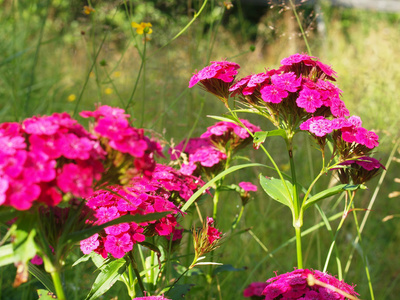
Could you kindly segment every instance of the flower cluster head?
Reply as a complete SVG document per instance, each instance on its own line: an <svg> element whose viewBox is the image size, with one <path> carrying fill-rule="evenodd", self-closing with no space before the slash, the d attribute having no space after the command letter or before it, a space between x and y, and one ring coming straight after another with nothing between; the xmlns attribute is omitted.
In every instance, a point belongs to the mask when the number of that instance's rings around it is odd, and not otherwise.
<svg viewBox="0 0 400 300"><path fill-rule="evenodd" d="M193 176L186 176L167 166L157 165L152 178L150 179L142 177L133 178L130 186L123 187L119 186L113 187L111 192L106 190L97 192L87 199L87 206L95 211L93 224L103 224L124 215L130 214L134 215L136 214L145 215L149 213L170 211L175 214L180 213L179 206L190 198L194 191L201 187L204 183ZM85 240L81 241L81 249L84 255L94 251L105 258L110 254L116 258L120 258L133 249L134 244L144 241L146 236L153 236L155 235L169 237L172 235L178 239L178 224L174 215L170 214L158 220L137 224L133 222L114 225L106 228L102 231Z"/></svg>
<svg viewBox="0 0 400 300"><path fill-rule="evenodd" d="M142 174L145 176L150 177L156 165L154 158L154 154L162 156L161 150L161 146L144 135L144 130L135 128L129 123L129 115L122 109L104 105L99 107L94 111L84 111L79 114L85 118L94 118L94 124L92 124L93 131L93 135L100 141L101 145L107 152L107 157L110 161L108 168L117 172L116 177L120 176L121 182L126 183L133 177Z"/></svg>
<svg viewBox="0 0 400 300"><path fill-rule="evenodd" d="M119 175L133 174L137 175L143 173L150 176L155 166L153 153L159 151L160 146L143 135L143 130L136 129L129 125L127 117L122 110L101 105L95 112L83 112L83 116L91 116L96 117L95 134L90 133L67 113L55 113L50 116L36 116L25 120L21 123L6 123L0 124L0 205L11 206L19 210L27 210L36 202L43 203L50 206L54 206L61 202L63 195L68 194L77 197L89 197L93 192L95 186L103 184L109 184L111 180L121 179Z"/></svg>
<svg viewBox="0 0 400 300"><path fill-rule="evenodd" d="M333 116L338 117L347 116L349 113L340 97L341 91L332 82L336 73L332 70L330 66L324 64L314 57L309 56L305 54L295 54L281 61L281 67L277 69L268 70L264 72L247 76L234 83L230 88L231 96L238 96L239 100L245 105L258 110L264 114L276 126L280 128L287 128L296 129L299 123L313 116Z"/></svg>
<svg viewBox="0 0 400 300"><path fill-rule="evenodd" d="M351 180L355 184L362 184L370 180L378 174L381 169L387 169L379 162L381 161L371 157L365 156L354 159L348 160L338 164L336 169L338 173L339 178L342 183L350 183Z"/></svg>
<svg viewBox="0 0 400 300"><path fill-rule="evenodd" d="M339 300L344 300L349 298L354 299L358 294L355 292L354 287L349 285L326 273L321 272L317 270L300 269L276 276L267 280L267 284L261 294L255 295L248 292L248 296L244 297L261 296L265 297L259 299L272 300L296 299L309 300L315 299L322 300L328 300L332 299Z"/></svg>
<svg viewBox="0 0 400 300"><path fill-rule="evenodd" d="M199 258L204 255L214 250L220 246L222 236L222 232L215 228L214 221L212 217L207 217L203 223L203 227L199 229L193 229L192 233L193 233L194 246L195 254L195 258L194 263ZM192 263L192 267L194 266Z"/></svg>
<svg viewBox="0 0 400 300"><path fill-rule="evenodd" d="M212 61L210 65L199 71L193 75L189 82L189 89L198 83L199 83L203 89L215 95L227 106L227 102L229 97L229 88L235 77L238 73L239 65L235 63L226 61Z"/></svg>
<svg viewBox="0 0 400 300"><path fill-rule="evenodd" d="M241 123L247 128L245 128L233 122L228 122L224 121L218 122L212 126L208 127L206 132L201 135L200 138L193 138L183 140L176 146L169 150L172 160L176 160L183 156L187 158L182 165L181 172L188 175L192 174L199 175L203 173L207 175L212 174L217 174L224 166L226 159L232 155L236 151L245 146L253 140L248 132L253 133L262 130L245 119L240 119Z"/></svg>

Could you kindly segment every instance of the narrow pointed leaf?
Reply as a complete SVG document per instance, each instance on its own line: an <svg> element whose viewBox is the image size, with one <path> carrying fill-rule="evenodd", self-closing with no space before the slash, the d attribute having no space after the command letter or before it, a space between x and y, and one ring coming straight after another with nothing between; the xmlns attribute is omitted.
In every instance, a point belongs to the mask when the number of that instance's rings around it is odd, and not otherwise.
<svg viewBox="0 0 400 300"><path fill-rule="evenodd" d="M360 185L341 184L328 189L316 194L305 201L304 206L304 210L308 208L312 205L323 199L330 197L345 191L352 191L356 190L360 188Z"/></svg>
<svg viewBox="0 0 400 300"><path fill-rule="evenodd" d="M123 258L109 262L103 269L99 274L96 279L94 283L90 292L86 298L88 300L92 300L97 298L102 295L110 289L113 285L122 275L126 269L126 262Z"/></svg>
<svg viewBox="0 0 400 300"><path fill-rule="evenodd" d="M54 293L55 293L55 288L51 278L48 274L31 263L28 263L29 271L32 275L38 279L47 289L48 290Z"/></svg>
<svg viewBox="0 0 400 300"><path fill-rule="evenodd" d="M289 194L288 192L280 179L272 178L267 178L261 174L260 175L260 184L264 190L272 199L281 203L287 206L292 210L293 210L292 201L293 197L292 192L293 188L291 183L290 182L285 180L287 188L289 189Z"/></svg>
<svg viewBox="0 0 400 300"><path fill-rule="evenodd" d="M204 191L208 189L211 186L217 181L223 177L231 173L244 168L253 167L269 167L267 166L262 164L256 163L251 163L249 164L245 164L231 167L224 171L219 174L211 180L208 182L195 193L194 193L181 209L181 211L185 212L193 203L196 199L202 195Z"/></svg>
<svg viewBox="0 0 400 300"><path fill-rule="evenodd" d="M233 123L238 124L237 120L232 116L227 115L227 116L224 117L220 116L211 115L207 115L207 117L221 121Z"/></svg>

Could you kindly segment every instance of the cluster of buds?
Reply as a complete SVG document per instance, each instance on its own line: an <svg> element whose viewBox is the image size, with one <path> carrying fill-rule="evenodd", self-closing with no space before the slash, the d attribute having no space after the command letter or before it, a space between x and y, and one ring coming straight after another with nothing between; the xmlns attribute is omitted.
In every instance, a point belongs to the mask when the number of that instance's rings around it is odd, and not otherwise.
<svg viewBox="0 0 400 300"><path fill-rule="evenodd" d="M208 217L204 220L202 228L198 229L193 229L192 231L194 244L195 256L193 262L189 268L193 268L198 260L200 258L204 255L216 249L220 246L222 234L219 230L214 227L214 221L212 217Z"/></svg>
<svg viewBox="0 0 400 300"><path fill-rule="evenodd" d="M268 279L264 285L264 289L261 291L263 284L261 283L254 283L248 286L244 293L244 297L251 297L255 299L275 300L282 299L316 299L323 300L334 299L341 300L352 299L357 299L357 294L354 289L354 286L351 286L326 273L317 270L299 269Z"/></svg>

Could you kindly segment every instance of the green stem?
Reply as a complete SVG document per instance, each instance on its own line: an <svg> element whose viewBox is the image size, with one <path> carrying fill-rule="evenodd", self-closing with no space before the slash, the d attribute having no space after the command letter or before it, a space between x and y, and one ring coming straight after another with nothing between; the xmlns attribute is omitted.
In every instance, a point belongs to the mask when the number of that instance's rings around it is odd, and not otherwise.
<svg viewBox="0 0 400 300"><path fill-rule="evenodd" d="M61 300L65 300L66 299L63 288L59 272L57 271L53 271L55 272L51 272L51 275L53 283L55 288L57 299Z"/></svg>
<svg viewBox="0 0 400 300"><path fill-rule="evenodd" d="M387 162L385 166L385 170L383 171L376 188L372 196L369 204L360 226L359 233L361 237L363 230L373 206L379 192L382 184L392 161L398 147L399 147L400 143L400 138L399 138L393 148L388 158ZM353 256L357 244L359 240L359 237L357 236L354 241L353 244L354 246L348 259L346 264L345 271L345 277L348 271L349 271Z"/></svg>
<svg viewBox="0 0 400 300"><path fill-rule="evenodd" d="M135 274L138 281L139 286L143 296L145 296L145 288L139 272L136 266L134 268L133 266L133 270ZM136 265L136 263L134 264Z"/></svg>
<svg viewBox="0 0 400 300"><path fill-rule="evenodd" d="M126 111L129 107L136 91L141 74L144 67L146 56L146 38L144 41L144 45L143 54L141 57L141 63L138 74L136 79L135 84L129 99L125 107L125 109ZM143 123L143 120L142 121Z"/></svg>
<svg viewBox="0 0 400 300"><path fill-rule="evenodd" d="M310 56L312 55L305 33L301 24L301 22L296 10L295 6L292 0L290 0L290 1L292 8L293 12L295 16L301 32L307 48L307 51Z"/></svg>
<svg viewBox="0 0 400 300"><path fill-rule="evenodd" d="M353 208L353 215L357 231L357 233L362 251L362 257L365 268L365 270L368 282L369 290L370 290L371 300L373 300L375 299L370 274L368 265L368 261L361 243L362 242L361 238L361 234L360 229L357 218L356 212ZM354 209L354 205L353 203L353 207Z"/></svg>
<svg viewBox="0 0 400 300"><path fill-rule="evenodd" d="M346 217L351 205L353 202L355 194L353 191L352 195L350 191L348 192L350 200L348 205L345 209L342 216L341 220L339 224L332 242L330 248L328 252L327 258L324 267L323 272L326 272L332 252L335 246L336 240L339 232L346 218ZM341 269L338 270L339 274L339 278L342 278Z"/></svg>
<svg viewBox="0 0 400 300"><path fill-rule="evenodd" d="M220 192L218 188L220 185L221 184L217 184L217 187L214 194L213 201L213 216L214 222L217 218L217 213L219 197Z"/></svg>
<svg viewBox="0 0 400 300"><path fill-rule="evenodd" d="M161 47L152 53L151 54L152 57L154 54L168 45L177 38L185 32L197 18L201 13L205 7L208 1L209 0L205 0L202 5L198 12L194 14L194 15L191 21L179 32L170 40L165 44Z"/></svg>
<svg viewBox="0 0 400 300"><path fill-rule="evenodd" d="M299 202L298 191L298 187L294 161L293 156L293 148L292 143L293 137L290 132L286 141L287 143L287 150L288 150L290 166L292 178L293 192L293 206L294 212L293 225L295 229L296 235L296 244L297 260L298 268L301 269L303 268L302 249L301 244L302 246L301 239L301 227L303 224L303 211Z"/></svg>
<svg viewBox="0 0 400 300"><path fill-rule="evenodd" d="M295 227L296 237L296 245L297 259L297 263L298 269L302 269L303 267L302 251L301 232L301 227Z"/></svg>
<svg viewBox="0 0 400 300"><path fill-rule="evenodd" d="M244 205L242 205L240 212L237 218L232 226L232 229L235 229L237 226L239 222L240 221L244 211Z"/></svg>

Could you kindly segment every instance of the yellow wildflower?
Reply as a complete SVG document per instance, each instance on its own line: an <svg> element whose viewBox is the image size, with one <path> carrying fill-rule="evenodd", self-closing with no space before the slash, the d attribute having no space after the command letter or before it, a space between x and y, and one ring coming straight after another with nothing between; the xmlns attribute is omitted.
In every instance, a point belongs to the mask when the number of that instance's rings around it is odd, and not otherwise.
<svg viewBox="0 0 400 300"><path fill-rule="evenodd" d="M132 22L131 24L133 28L136 28L136 32L140 35L144 34L150 34L152 33L152 29L149 27L152 27L152 25L153 24L149 23L142 22L139 24L135 22Z"/></svg>
<svg viewBox="0 0 400 300"><path fill-rule="evenodd" d="M84 14L89 15L93 12L95 12L95 9L89 6L84 6L83 10Z"/></svg>
<svg viewBox="0 0 400 300"><path fill-rule="evenodd" d="M111 88L106 88L104 91L106 95L109 95L113 93L113 89Z"/></svg>
<svg viewBox="0 0 400 300"><path fill-rule="evenodd" d="M121 72L120 71L116 71L113 73L113 77L117 78L121 77Z"/></svg>
<svg viewBox="0 0 400 300"><path fill-rule="evenodd" d="M227 10L229 10L229 9L233 8L233 5L231 1L224 1L223 3Z"/></svg>
<svg viewBox="0 0 400 300"><path fill-rule="evenodd" d="M74 94L70 94L67 99L69 102L72 102L76 100L76 95Z"/></svg>

